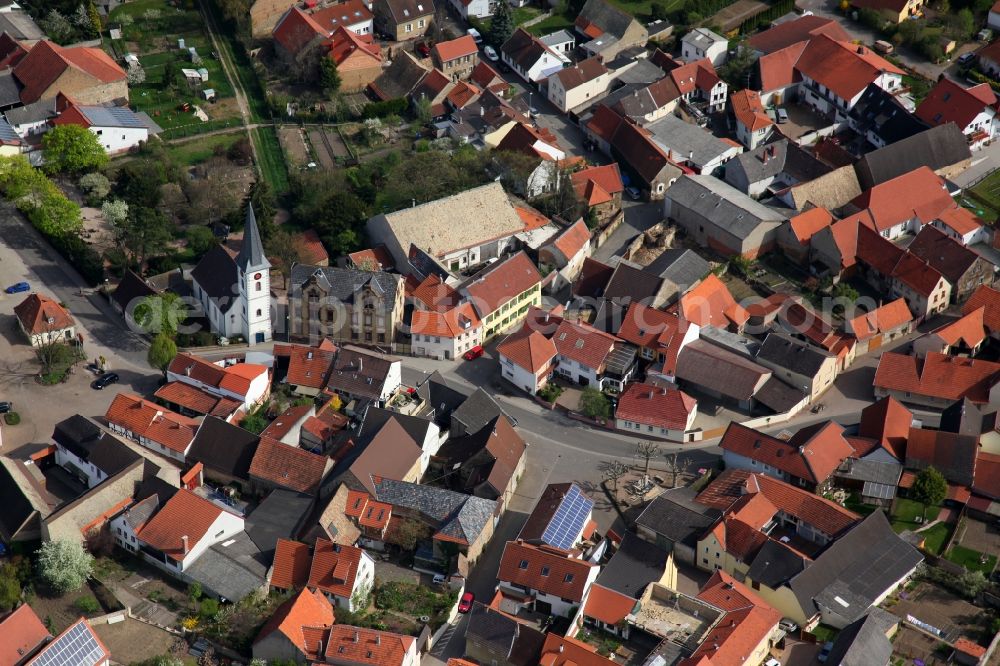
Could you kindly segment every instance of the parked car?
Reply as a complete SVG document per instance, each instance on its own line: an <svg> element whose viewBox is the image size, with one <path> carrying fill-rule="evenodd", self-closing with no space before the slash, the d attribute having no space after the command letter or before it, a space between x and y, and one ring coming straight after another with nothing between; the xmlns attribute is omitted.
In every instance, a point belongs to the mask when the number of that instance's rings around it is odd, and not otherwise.
<svg viewBox="0 0 1000 666"><path fill-rule="evenodd" d="M476 596L471 592L466 592L462 596L458 606L458 613L468 613L471 609Z"/></svg>
<svg viewBox="0 0 1000 666"><path fill-rule="evenodd" d="M484 53L487 59L493 62L499 61L499 57L495 49L491 46L488 45L484 47Z"/></svg>
<svg viewBox="0 0 1000 666"><path fill-rule="evenodd" d="M434 574L432 581L434 585L440 585L444 583L447 577L443 574Z"/></svg>
<svg viewBox="0 0 1000 666"><path fill-rule="evenodd" d="M780 124L787 123L789 119L786 109L780 107L776 109L777 122Z"/></svg>
<svg viewBox="0 0 1000 666"><path fill-rule="evenodd" d="M91 387L97 390L101 390L112 384L117 383L120 379L118 374L113 372L106 372L92 382Z"/></svg>
<svg viewBox="0 0 1000 666"><path fill-rule="evenodd" d="M641 200L641 192L637 187L633 186L626 187L626 191L630 197L634 200Z"/></svg>
<svg viewBox="0 0 1000 666"><path fill-rule="evenodd" d="M431 53L431 49L430 45L426 42L419 42L416 47L419 54L423 57L429 57Z"/></svg>
<svg viewBox="0 0 1000 666"><path fill-rule="evenodd" d="M799 630L799 626L793 620L787 619L782 619L779 623L779 628L788 633L794 633Z"/></svg>
<svg viewBox="0 0 1000 666"><path fill-rule="evenodd" d="M12 411L13 407L12 402L8 401L2 401L0 404L0 414L5 414Z"/></svg>
<svg viewBox="0 0 1000 666"><path fill-rule="evenodd" d="M823 646L817 656L817 660L821 663L826 663L832 650L833 642L827 641Z"/></svg>
<svg viewBox="0 0 1000 666"><path fill-rule="evenodd" d="M463 358L468 361L474 360L480 357L484 354L484 348L480 345L476 345L464 354L463 353Z"/></svg>
<svg viewBox="0 0 1000 666"><path fill-rule="evenodd" d="M467 30L467 34L473 37L476 44L482 43L483 39L481 34L476 28L470 28Z"/></svg>
<svg viewBox="0 0 1000 666"><path fill-rule="evenodd" d="M964 66L972 63L976 56L975 52L967 52L958 57L957 62L960 66Z"/></svg>
<svg viewBox="0 0 1000 666"><path fill-rule="evenodd" d="M30 290L30 286L28 282L24 281L10 285L4 290L8 294L13 294L18 293L25 292Z"/></svg>
<svg viewBox="0 0 1000 666"><path fill-rule="evenodd" d="M890 54L894 52L894 46L890 42L883 40L876 40L873 45L874 50L881 54L886 55Z"/></svg>

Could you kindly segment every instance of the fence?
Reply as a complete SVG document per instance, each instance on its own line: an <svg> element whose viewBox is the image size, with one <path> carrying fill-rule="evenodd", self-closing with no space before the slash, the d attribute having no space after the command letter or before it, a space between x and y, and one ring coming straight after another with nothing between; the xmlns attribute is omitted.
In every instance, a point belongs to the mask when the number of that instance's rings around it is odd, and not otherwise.
<svg viewBox="0 0 1000 666"><path fill-rule="evenodd" d="M127 616L130 616L130 608L99 616L86 618L91 625L98 624L115 624L124 621Z"/></svg>

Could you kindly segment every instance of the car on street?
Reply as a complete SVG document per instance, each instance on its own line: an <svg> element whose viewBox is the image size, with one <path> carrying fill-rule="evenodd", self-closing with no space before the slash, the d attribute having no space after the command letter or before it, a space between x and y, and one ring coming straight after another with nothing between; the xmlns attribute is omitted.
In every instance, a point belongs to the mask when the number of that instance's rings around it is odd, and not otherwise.
<svg viewBox="0 0 1000 666"><path fill-rule="evenodd" d="M8 401L0 401L0 414L5 414L12 411L13 407L12 402Z"/></svg>
<svg viewBox="0 0 1000 666"><path fill-rule="evenodd" d="M776 110L777 122L780 124L787 123L789 119L787 111L783 108L778 107Z"/></svg>
<svg viewBox="0 0 1000 666"><path fill-rule="evenodd" d="M91 387L96 390L101 390L112 384L117 383L120 379L118 374L113 372L106 372L92 382Z"/></svg>
<svg viewBox="0 0 1000 666"><path fill-rule="evenodd" d="M822 646L820 651L817 656L818 663L826 663L832 650L833 646L833 642L829 641Z"/></svg>
<svg viewBox="0 0 1000 666"><path fill-rule="evenodd" d="M480 357L484 354L484 348L480 345L476 345L463 354L463 358L468 361L474 360Z"/></svg>
<svg viewBox="0 0 1000 666"><path fill-rule="evenodd" d="M641 200L641 192L637 187L633 186L626 187L626 191L630 197L634 200Z"/></svg>
<svg viewBox="0 0 1000 666"><path fill-rule="evenodd" d="M468 613L471 609L476 596L471 592L467 592L463 594L463 595L459 603L458 608L458 613Z"/></svg>
<svg viewBox="0 0 1000 666"><path fill-rule="evenodd" d="M4 290L8 294L13 294L18 293L25 292L30 290L30 286L28 282L24 281L10 285Z"/></svg>
<svg viewBox="0 0 1000 666"><path fill-rule="evenodd" d="M493 62L499 61L499 57L495 49L492 46L488 45L484 47L484 53L487 59Z"/></svg>

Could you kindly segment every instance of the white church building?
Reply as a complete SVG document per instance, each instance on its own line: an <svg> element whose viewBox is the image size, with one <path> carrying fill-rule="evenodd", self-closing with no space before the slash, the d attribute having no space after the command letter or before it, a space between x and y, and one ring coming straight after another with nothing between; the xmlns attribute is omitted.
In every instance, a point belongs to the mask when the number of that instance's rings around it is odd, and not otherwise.
<svg viewBox="0 0 1000 666"><path fill-rule="evenodd" d="M265 256L262 242L252 205L247 210L242 246L235 256L224 245L217 245L202 258L191 273L194 295L200 302L213 333L226 338L241 336L251 345L269 341L272 337L270 280L269 273L271 265Z"/></svg>

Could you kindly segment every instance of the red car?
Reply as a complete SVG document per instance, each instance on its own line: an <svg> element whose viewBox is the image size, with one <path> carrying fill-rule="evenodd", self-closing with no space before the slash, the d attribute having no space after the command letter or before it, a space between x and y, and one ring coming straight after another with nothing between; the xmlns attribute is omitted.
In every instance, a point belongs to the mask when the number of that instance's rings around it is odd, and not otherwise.
<svg viewBox="0 0 1000 666"><path fill-rule="evenodd" d="M418 52L424 57L429 57L431 52L430 46L425 42L421 42L416 47Z"/></svg>
<svg viewBox="0 0 1000 666"><path fill-rule="evenodd" d="M458 613L468 613L471 609L475 598L474 594L470 592L466 592L462 597L459 604L458 609Z"/></svg>
<svg viewBox="0 0 1000 666"><path fill-rule="evenodd" d="M484 354L484 348L480 345L476 345L464 354L463 357L465 360L470 361L474 360L480 357Z"/></svg>

